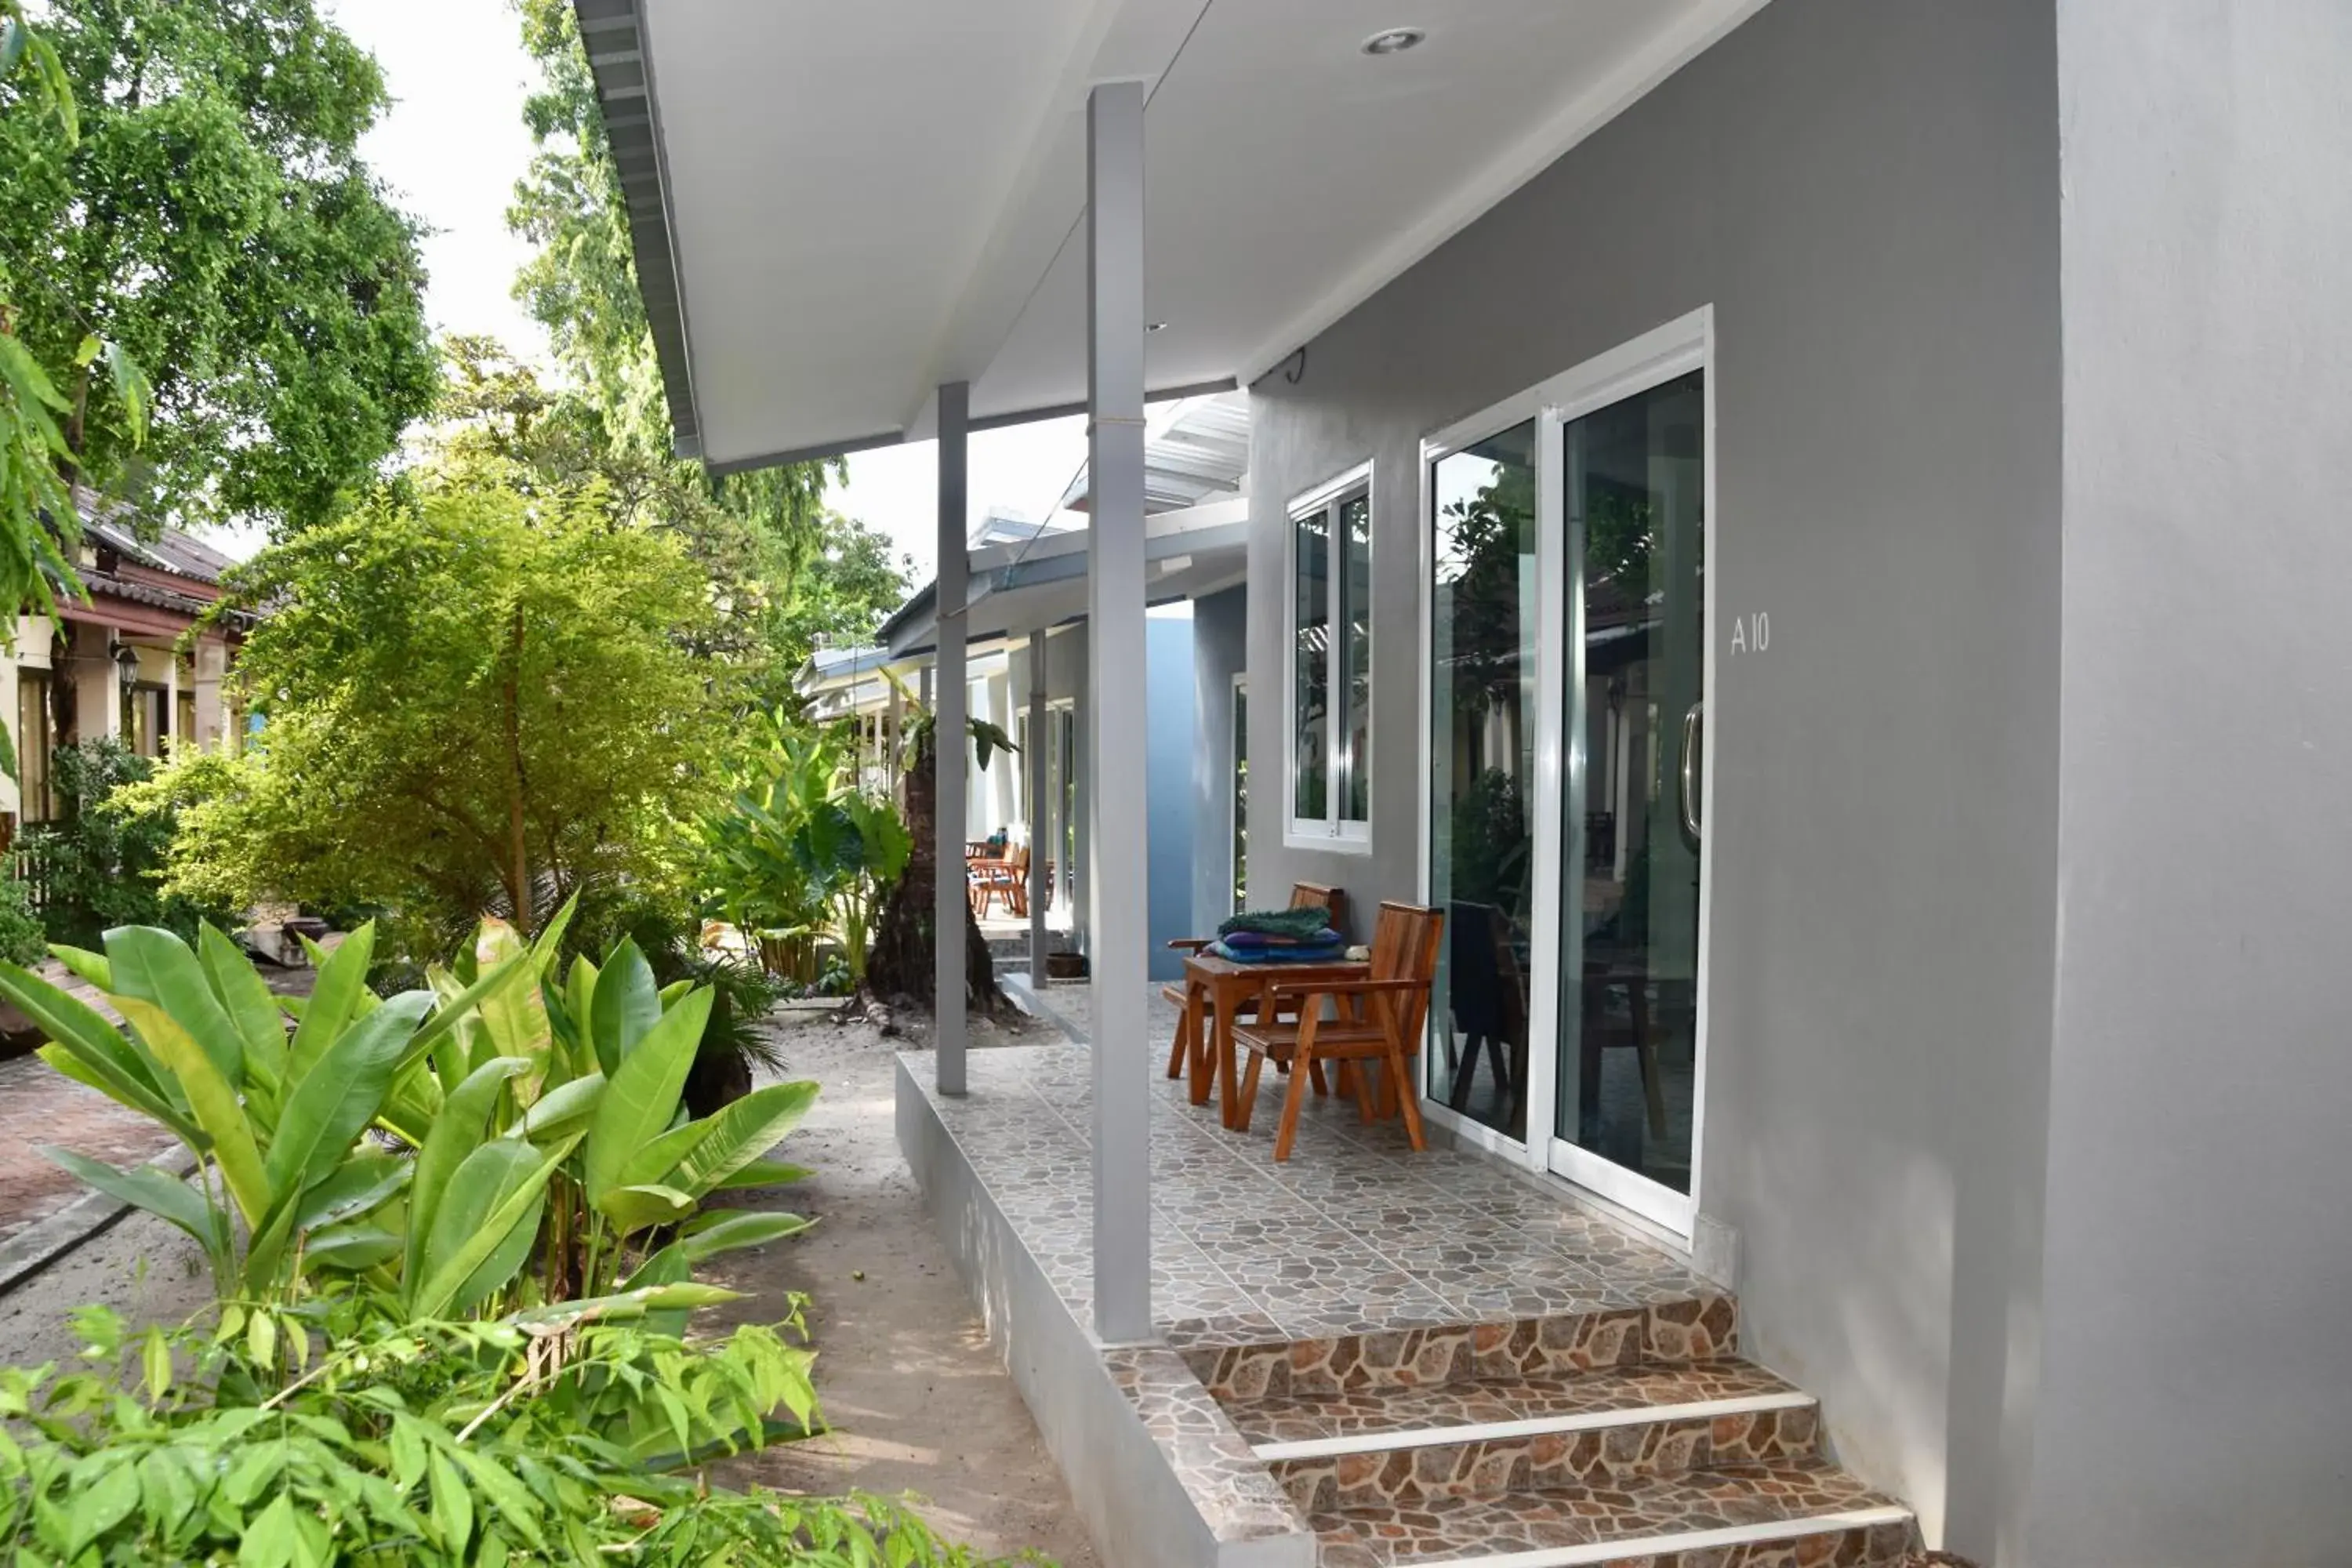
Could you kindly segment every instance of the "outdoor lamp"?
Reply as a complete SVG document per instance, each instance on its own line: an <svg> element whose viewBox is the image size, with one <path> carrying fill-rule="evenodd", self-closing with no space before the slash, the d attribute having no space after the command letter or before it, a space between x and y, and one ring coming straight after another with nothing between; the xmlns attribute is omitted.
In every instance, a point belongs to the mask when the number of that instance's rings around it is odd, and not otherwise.
<svg viewBox="0 0 2352 1568"><path fill-rule="evenodd" d="M118 645L113 655L121 690L127 695L133 690L138 681L140 673L140 661L136 649L128 645Z"/></svg>

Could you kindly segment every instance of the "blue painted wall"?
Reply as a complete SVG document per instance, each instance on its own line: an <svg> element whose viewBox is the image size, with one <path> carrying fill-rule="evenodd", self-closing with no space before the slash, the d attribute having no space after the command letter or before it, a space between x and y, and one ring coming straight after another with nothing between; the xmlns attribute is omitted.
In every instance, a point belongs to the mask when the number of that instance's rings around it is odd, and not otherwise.
<svg viewBox="0 0 2352 1568"><path fill-rule="evenodd" d="M1151 977L1170 980L1181 974L1181 956L1167 949L1168 941L1193 934L1194 761L1196 752L1194 629L1189 604L1155 610L1147 619L1147 728L1148 918Z"/></svg>

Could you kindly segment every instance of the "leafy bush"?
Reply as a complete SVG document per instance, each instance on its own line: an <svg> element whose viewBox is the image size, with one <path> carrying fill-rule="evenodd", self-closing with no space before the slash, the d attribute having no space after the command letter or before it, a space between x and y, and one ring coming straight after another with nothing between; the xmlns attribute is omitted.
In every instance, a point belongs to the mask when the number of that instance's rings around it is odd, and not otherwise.
<svg viewBox="0 0 2352 1568"><path fill-rule="evenodd" d="M331 1562L525 1565L621 1561L654 1567L788 1562L807 1568L970 1564L900 1507L866 1499L833 1501L709 1489L691 1477L657 1473L601 1424L600 1391L636 1384L659 1388L689 1433L719 1434L718 1450L761 1444L768 1411L788 1409L799 1432L814 1414L806 1356L765 1331L741 1331L719 1350L699 1353L643 1322L643 1304L527 1315L492 1323L394 1322L358 1297L338 1300L316 1324L263 1316L226 1315L214 1332L128 1336L111 1314L90 1309L77 1317L92 1369L58 1374L53 1367L0 1371L0 1414L15 1430L0 1446L0 1534L16 1543L20 1561L105 1564L235 1562L267 1568Z"/></svg>
<svg viewBox="0 0 2352 1568"><path fill-rule="evenodd" d="M114 737L99 737L57 750L53 778L65 811L61 822L26 829L18 840L46 892L41 915L48 940L88 946L114 925L162 926L193 941L200 921L234 924L237 905L205 892L164 892L163 882L178 821L169 809L133 811L121 791L149 780L156 765Z"/></svg>
<svg viewBox="0 0 2352 1568"><path fill-rule="evenodd" d="M894 804L857 789L852 758L840 746L775 714L762 715L756 739L739 763L730 807L706 818L703 835L710 863L709 900L714 910L744 929L789 939L821 931L839 942L852 990L864 982L869 942L883 897L906 868L913 841Z"/></svg>
<svg viewBox="0 0 2352 1568"><path fill-rule="evenodd" d="M712 1191L794 1179L803 1173L762 1158L814 1101L814 1083L774 1084L701 1120L679 1119L680 1098L716 996L688 982L659 988L643 954L625 942L601 969L583 957L559 987L553 963L568 910L529 948L503 921L489 921L453 971L433 973L430 987L380 1001L364 986L374 933L365 925L320 960L317 983L289 1041L278 998L229 941L205 925L197 951L160 929L110 931L103 954L66 948L60 955L134 1026L118 1033L94 1010L21 968L0 964L0 990L49 1037L39 1054L60 1070L163 1124L199 1157L195 1187L145 1168L126 1173L60 1149L42 1152L91 1185L168 1220L203 1245L223 1300L289 1301L315 1283L362 1275L390 1289L406 1313L433 1319L685 1280L702 1258L794 1234L808 1223L788 1213L699 1212ZM409 1158L367 1142L372 1123L415 1152Z"/></svg>
<svg viewBox="0 0 2352 1568"><path fill-rule="evenodd" d="M0 960L22 965L32 965L47 955L47 933L38 914L32 906L26 884L11 875L0 875Z"/></svg>

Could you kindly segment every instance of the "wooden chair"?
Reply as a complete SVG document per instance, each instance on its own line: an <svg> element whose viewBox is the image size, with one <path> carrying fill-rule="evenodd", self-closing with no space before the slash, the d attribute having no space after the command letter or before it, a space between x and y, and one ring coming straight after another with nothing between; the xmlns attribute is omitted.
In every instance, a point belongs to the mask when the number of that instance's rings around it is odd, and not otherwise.
<svg viewBox="0 0 2352 1568"><path fill-rule="evenodd" d="M985 919L992 902L1001 903L1011 916L1019 917L1026 914L1026 886L1029 851L1025 845L1010 847L1003 857L984 857L969 862L974 919Z"/></svg>
<svg viewBox="0 0 2352 1568"><path fill-rule="evenodd" d="M1246 1131L1263 1064L1271 1059L1292 1067L1274 1152L1276 1162L1289 1158L1308 1077L1323 1060L1381 1065L1381 1107L1402 1111L1412 1148L1425 1149L1424 1132L1408 1064L1419 1047L1445 919L1441 910L1383 901L1376 924L1369 969L1363 979L1307 982L1275 988L1268 1000L1274 1007L1287 1004L1295 1015L1290 1022L1266 1018L1235 1026L1234 1038L1249 1054L1240 1093L1239 1131ZM1353 1076L1360 1113L1367 1123L1374 1118L1374 1104L1368 1075L1360 1064ZM1336 1005L1333 1017L1324 1017L1326 1002Z"/></svg>
<svg viewBox="0 0 2352 1568"><path fill-rule="evenodd" d="M1186 1005L1186 987L1173 983L1161 987L1161 996L1180 1008L1180 1019L1166 1076L1174 1079L1182 1077L1188 1058L1201 1059L1204 1042L1193 1038L1192 1012ZM1300 881L1294 884L1288 908L1320 907L1327 911L1328 924L1336 930L1343 927L1347 897L1341 889L1326 885ZM1197 952L1213 943L1215 938L1180 938L1168 942L1169 949L1189 952ZM1318 1068L1316 1084L1318 1092L1324 1091ZM1203 1011L1202 1027L1211 1025Z"/></svg>

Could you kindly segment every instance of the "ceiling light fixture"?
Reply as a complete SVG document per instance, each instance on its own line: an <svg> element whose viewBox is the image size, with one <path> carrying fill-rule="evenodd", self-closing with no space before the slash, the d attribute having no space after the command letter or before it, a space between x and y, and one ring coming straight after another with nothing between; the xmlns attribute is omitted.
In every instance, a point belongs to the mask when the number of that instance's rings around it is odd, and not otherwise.
<svg viewBox="0 0 2352 1568"><path fill-rule="evenodd" d="M1400 27L1384 30L1370 37L1360 46L1361 52L1367 56L1384 57L1402 53L1416 47L1424 41L1427 35L1422 28Z"/></svg>
<svg viewBox="0 0 2352 1568"><path fill-rule="evenodd" d="M1145 329L1148 333L1156 333L1166 330L1169 324L1166 321L1148 322Z"/></svg>

